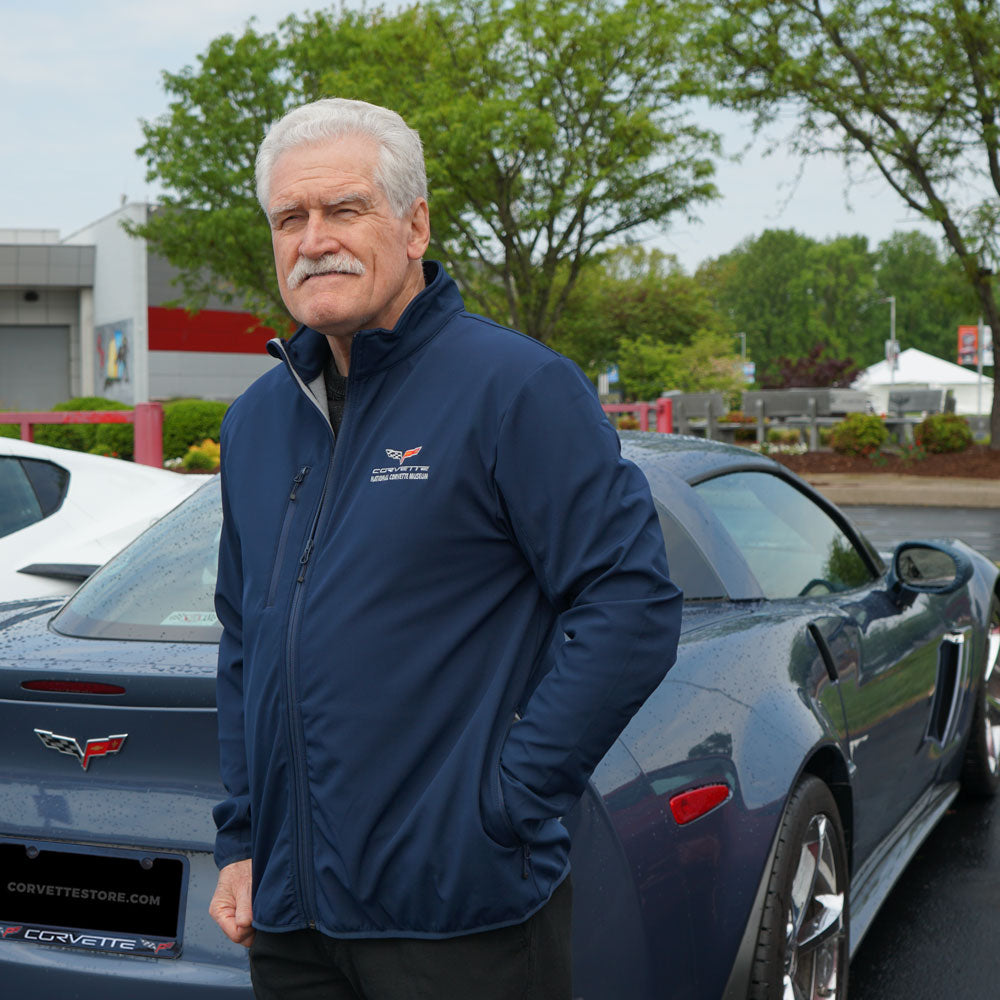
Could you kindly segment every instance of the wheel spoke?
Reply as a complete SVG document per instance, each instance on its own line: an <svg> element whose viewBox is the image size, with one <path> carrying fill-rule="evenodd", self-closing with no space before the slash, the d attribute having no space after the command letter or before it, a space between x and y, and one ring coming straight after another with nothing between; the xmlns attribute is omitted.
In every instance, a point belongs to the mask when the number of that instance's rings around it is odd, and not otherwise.
<svg viewBox="0 0 1000 1000"><path fill-rule="evenodd" d="M844 919L845 895L837 867L836 850L827 816L820 814L813 816L807 828L790 888L786 933L785 973L781 1000L814 1000L837 996L839 974L845 941Z"/></svg>
<svg viewBox="0 0 1000 1000"><path fill-rule="evenodd" d="M1000 626L993 621L990 626L988 638L988 646L985 670L985 679L989 680L995 669L1000 655Z"/></svg>
<svg viewBox="0 0 1000 1000"><path fill-rule="evenodd" d="M821 833L818 828L821 821L825 826L825 817L813 817L806 838L801 847L799 860L791 886L789 924L786 930L789 942L796 942L810 902L812 898L819 868L818 861Z"/></svg>

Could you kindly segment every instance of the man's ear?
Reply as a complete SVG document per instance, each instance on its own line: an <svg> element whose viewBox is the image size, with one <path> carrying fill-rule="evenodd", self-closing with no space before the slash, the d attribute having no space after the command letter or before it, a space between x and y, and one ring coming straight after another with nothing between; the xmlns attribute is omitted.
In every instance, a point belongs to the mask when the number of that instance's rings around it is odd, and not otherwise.
<svg viewBox="0 0 1000 1000"><path fill-rule="evenodd" d="M429 213L427 201L419 197L413 204L408 218L409 224L409 234L407 244L407 252L410 260L419 260L423 256L428 247L430 238Z"/></svg>

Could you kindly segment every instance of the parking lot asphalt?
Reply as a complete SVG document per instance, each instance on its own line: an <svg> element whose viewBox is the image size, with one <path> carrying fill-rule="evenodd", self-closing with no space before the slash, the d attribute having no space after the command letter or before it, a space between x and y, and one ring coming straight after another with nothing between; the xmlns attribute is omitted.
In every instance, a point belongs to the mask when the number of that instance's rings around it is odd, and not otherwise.
<svg viewBox="0 0 1000 1000"><path fill-rule="evenodd" d="M891 506L958 507L1000 510L1000 480L988 479L867 474L859 475L840 473L815 473L803 477L822 494L838 505L855 506Z"/></svg>

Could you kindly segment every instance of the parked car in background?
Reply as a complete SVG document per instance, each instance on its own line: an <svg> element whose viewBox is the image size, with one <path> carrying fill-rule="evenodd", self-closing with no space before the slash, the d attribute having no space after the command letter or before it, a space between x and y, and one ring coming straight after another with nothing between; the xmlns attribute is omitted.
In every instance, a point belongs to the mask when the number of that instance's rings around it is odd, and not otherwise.
<svg viewBox="0 0 1000 1000"><path fill-rule="evenodd" d="M959 541L907 541L883 558L837 509L777 463L742 449L673 435L624 433L624 452L643 469L651 485L674 577L686 592L678 661L596 769L586 794L565 820L573 835L575 997L585 1000L787 1000L846 996L848 961L894 881L961 788L991 796L998 786L1000 621L996 566ZM218 624L212 602L221 516L218 484L214 480L161 520L87 581L70 600L0 606L0 982L12 996L73 996L81 1000L250 998L245 952L225 939L207 915L215 880L211 807L224 795L217 773L214 684Z"/></svg>
<svg viewBox="0 0 1000 1000"><path fill-rule="evenodd" d="M16 439L0 438L0 601L70 593L99 566L204 482L204 477L183 475L121 460L40 445Z"/></svg>

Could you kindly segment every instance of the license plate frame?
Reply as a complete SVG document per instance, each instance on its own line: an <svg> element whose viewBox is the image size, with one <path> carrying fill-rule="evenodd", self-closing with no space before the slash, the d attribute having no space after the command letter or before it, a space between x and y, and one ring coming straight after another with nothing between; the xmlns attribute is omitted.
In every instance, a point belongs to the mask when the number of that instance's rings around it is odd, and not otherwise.
<svg viewBox="0 0 1000 1000"><path fill-rule="evenodd" d="M18 942L165 959L178 958L181 953L189 869L188 859L185 854L155 850L148 851L0 836L0 942Z"/></svg>

